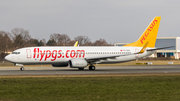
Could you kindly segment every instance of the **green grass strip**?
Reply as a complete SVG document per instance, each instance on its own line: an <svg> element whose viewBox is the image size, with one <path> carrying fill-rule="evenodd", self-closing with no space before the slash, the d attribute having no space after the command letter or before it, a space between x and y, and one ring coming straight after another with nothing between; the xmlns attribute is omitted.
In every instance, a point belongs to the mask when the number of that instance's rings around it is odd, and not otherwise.
<svg viewBox="0 0 180 101"><path fill-rule="evenodd" d="M40 77L10 78L0 78L0 101L178 101L180 98L180 76L173 75L169 76L168 74L164 76L122 76L116 77L118 76L92 77Z"/></svg>

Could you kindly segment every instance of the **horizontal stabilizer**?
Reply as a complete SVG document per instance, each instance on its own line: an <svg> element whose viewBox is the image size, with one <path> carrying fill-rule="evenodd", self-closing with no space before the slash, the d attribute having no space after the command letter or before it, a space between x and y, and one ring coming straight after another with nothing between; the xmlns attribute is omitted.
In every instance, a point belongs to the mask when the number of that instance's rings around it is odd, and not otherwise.
<svg viewBox="0 0 180 101"><path fill-rule="evenodd" d="M165 47L152 49L148 49L147 51L151 51L164 49L169 48L176 47L174 46L168 46L170 47Z"/></svg>

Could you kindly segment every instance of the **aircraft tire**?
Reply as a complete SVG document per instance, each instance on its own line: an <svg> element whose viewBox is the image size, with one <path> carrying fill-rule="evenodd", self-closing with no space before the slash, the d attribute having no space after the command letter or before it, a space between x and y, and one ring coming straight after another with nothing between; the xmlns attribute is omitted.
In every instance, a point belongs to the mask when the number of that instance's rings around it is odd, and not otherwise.
<svg viewBox="0 0 180 101"><path fill-rule="evenodd" d="M95 66L89 66L89 70L95 70Z"/></svg>
<svg viewBox="0 0 180 101"><path fill-rule="evenodd" d="M84 70L84 68L77 68L80 70Z"/></svg>
<svg viewBox="0 0 180 101"><path fill-rule="evenodd" d="M23 71L24 71L24 67L21 67L20 70Z"/></svg>
<svg viewBox="0 0 180 101"><path fill-rule="evenodd" d="M92 70L95 70L95 66L92 66Z"/></svg>
<svg viewBox="0 0 180 101"><path fill-rule="evenodd" d="M92 66L89 66L89 70L92 70Z"/></svg>

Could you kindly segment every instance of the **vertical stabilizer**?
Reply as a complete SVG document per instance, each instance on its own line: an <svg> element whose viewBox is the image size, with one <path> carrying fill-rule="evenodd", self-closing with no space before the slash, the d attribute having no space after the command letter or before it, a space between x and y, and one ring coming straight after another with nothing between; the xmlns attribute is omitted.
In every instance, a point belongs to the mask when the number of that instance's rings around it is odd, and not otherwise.
<svg viewBox="0 0 180 101"><path fill-rule="evenodd" d="M135 42L125 45L124 46L138 47L142 47L148 42L147 48L148 47L154 48L155 47L156 39L158 32L160 22L161 18L162 17L155 17L153 20L146 29L138 40Z"/></svg>
<svg viewBox="0 0 180 101"><path fill-rule="evenodd" d="M78 41L76 41L76 44L75 42L74 47L77 47L78 45Z"/></svg>

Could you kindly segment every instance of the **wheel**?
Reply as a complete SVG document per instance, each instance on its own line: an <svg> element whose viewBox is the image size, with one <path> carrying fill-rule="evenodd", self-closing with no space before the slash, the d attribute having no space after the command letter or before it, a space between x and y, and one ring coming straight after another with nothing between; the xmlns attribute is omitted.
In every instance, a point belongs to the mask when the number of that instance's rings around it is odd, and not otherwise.
<svg viewBox="0 0 180 101"><path fill-rule="evenodd" d="M89 66L89 70L92 70L92 66Z"/></svg>
<svg viewBox="0 0 180 101"><path fill-rule="evenodd" d="M77 68L80 70L84 70L84 68Z"/></svg>
<svg viewBox="0 0 180 101"><path fill-rule="evenodd" d="M23 71L24 71L24 67L21 67L20 70Z"/></svg>
<svg viewBox="0 0 180 101"><path fill-rule="evenodd" d="M89 66L89 70L95 70L95 66Z"/></svg>
<svg viewBox="0 0 180 101"><path fill-rule="evenodd" d="M92 66L92 70L95 70L95 66Z"/></svg>

